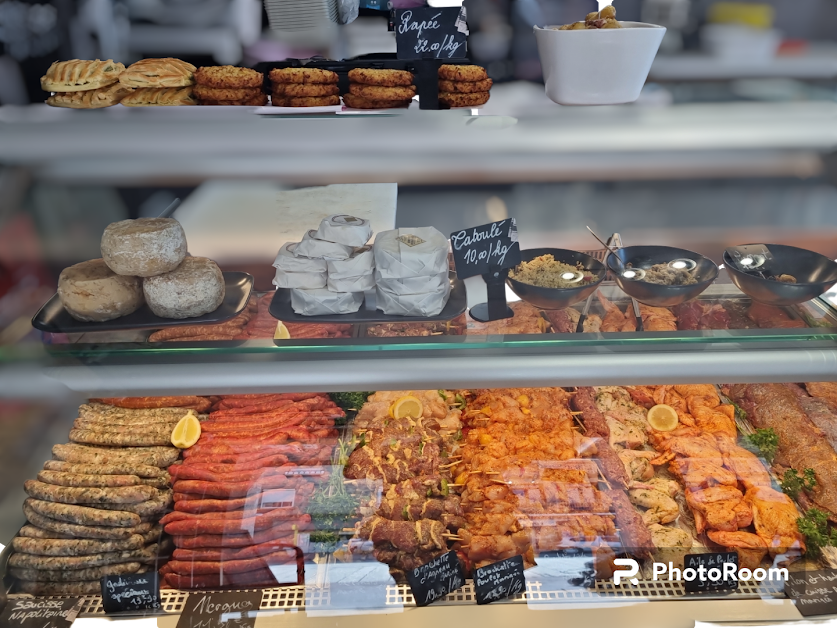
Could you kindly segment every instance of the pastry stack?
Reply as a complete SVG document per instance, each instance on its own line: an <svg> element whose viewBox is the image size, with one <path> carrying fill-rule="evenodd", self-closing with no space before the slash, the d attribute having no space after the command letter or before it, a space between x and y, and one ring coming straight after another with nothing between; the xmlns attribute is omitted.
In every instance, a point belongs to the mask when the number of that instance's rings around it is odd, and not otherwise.
<svg viewBox="0 0 837 628"><path fill-rule="evenodd" d="M196 105L197 101L194 96L192 90L194 83L195 66L176 58L151 58L138 61L127 68L119 77L120 84L134 91L121 101L123 105L134 107L157 106L183 106Z"/></svg>
<svg viewBox="0 0 837 628"><path fill-rule="evenodd" d="M314 68L274 68L269 75L272 87L271 101L274 106L293 107L315 107L340 105L338 81L338 75L332 71Z"/></svg>
<svg viewBox="0 0 837 628"><path fill-rule="evenodd" d="M75 60L54 62L40 81L43 91L52 92L46 103L52 106L81 109L92 109L108 107L118 103L134 90L119 83L119 76L125 70L125 66L112 60Z"/></svg>
<svg viewBox="0 0 837 628"><path fill-rule="evenodd" d="M408 107L416 92L412 73L408 71L387 69L355 68L349 72L350 85L348 94L343 95L344 103L349 107L359 109L383 109Z"/></svg>
<svg viewBox="0 0 837 628"><path fill-rule="evenodd" d="M267 98L262 89L264 78L263 74L252 69L232 66L213 66L200 68L195 75L196 82L195 93L202 105L239 106L263 106L267 104Z"/></svg>
<svg viewBox="0 0 837 628"><path fill-rule="evenodd" d="M446 64L439 67L439 101L443 108L472 107L480 106L488 102L493 81L489 78L483 67L474 65L458 65Z"/></svg>

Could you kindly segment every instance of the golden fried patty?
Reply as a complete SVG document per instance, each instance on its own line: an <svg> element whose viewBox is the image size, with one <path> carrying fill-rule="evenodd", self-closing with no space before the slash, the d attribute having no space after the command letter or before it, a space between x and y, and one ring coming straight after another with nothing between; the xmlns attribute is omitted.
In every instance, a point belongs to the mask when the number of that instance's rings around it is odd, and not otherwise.
<svg viewBox="0 0 837 628"><path fill-rule="evenodd" d="M413 74L407 71L384 69L355 68L349 71L348 75L351 82L356 83L386 87L393 87L402 86L407 87L413 85Z"/></svg>
<svg viewBox="0 0 837 628"><path fill-rule="evenodd" d="M335 84L307 84L285 83L274 83L272 89L273 94L275 94L286 97L324 97L328 96L339 95L339 87Z"/></svg>
<svg viewBox="0 0 837 628"><path fill-rule="evenodd" d="M368 85L353 83L350 86L350 93L354 95L362 97L369 100L388 100L392 101L401 100L408 100L412 98L416 92L414 87L385 87L373 85Z"/></svg>
<svg viewBox="0 0 837 628"><path fill-rule="evenodd" d="M260 93L250 98L235 100L201 100L200 105L220 106L266 106L268 102L267 95L263 93Z"/></svg>
<svg viewBox="0 0 837 628"><path fill-rule="evenodd" d="M223 101L228 101L249 100L255 98L261 94L261 88L244 88L240 89L224 88L214 88L198 84L193 89L194 93L200 100Z"/></svg>
<svg viewBox="0 0 837 628"><path fill-rule="evenodd" d="M441 79L439 82L439 92L469 93L484 92L488 92L494 83L491 79L487 79L473 82L453 81Z"/></svg>
<svg viewBox="0 0 837 628"><path fill-rule="evenodd" d="M242 89L245 88L257 88L262 86L264 78L263 74L252 69L232 66L212 66L199 68L195 74L196 84L214 88Z"/></svg>
<svg viewBox="0 0 837 628"><path fill-rule="evenodd" d="M357 109L380 109L401 108L408 107L412 100L372 100L349 93L343 96L343 100L346 106Z"/></svg>
<svg viewBox="0 0 837 628"><path fill-rule="evenodd" d="M276 94L272 94L272 103L274 106L293 107L312 107L335 106L340 104L340 97L335 95L320 97L289 97Z"/></svg>
<svg viewBox="0 0 837 628"><path fill-rule="evenodd" d="M474 65L459 65L445 64L440 66L438 74L440 79L455 81L474 82L484 80L488 78L486 71L483 67Z"/></svg>
<svg viewBox="0 0 837 628"><path fill-rule="evenodd" d="M270 80L274 83L317 84L338 84L338 77L337 73L327 70L312 68L276 68L270 71L269 76Z"/></svg>
<svg viewBox="0 0 837 628"><path fill-rule="evenodd" d="M471 107L483 105L489 100L490 94L487 92L465 93L439 92L439 102L451 108L462 107Z"/></svg>

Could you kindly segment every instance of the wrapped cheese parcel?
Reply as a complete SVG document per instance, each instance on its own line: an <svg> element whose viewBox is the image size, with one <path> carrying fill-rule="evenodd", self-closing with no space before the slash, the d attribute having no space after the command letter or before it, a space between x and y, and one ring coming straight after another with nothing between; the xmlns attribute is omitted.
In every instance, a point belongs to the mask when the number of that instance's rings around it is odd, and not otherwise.
<svg viewBox="0 0 837 628"><path fill-rule="evenodd" d="M351 257L353 251L353 247L341 244L318 239L315 237L316 231L311 229L303 237L302 241L294 248L293 253L296 257L303 257L315 259L338 260L345 260Z"/></svg>
<svg viewBox="0 0 837 628"><path fill-rule="evenodd" d="M376 272L376 282L379 287L394 295L405 295L443 292L445 284L449 284L449 276L447 272L424 277L414 277L398 279L387 279L380 277Z"/></svg>
<svg viewBox="0 0 837 628"><path fill-rule="evenodd" d="M396 279L434 275L448 271L448 258L449 244L444 235L433 227L398 229L382 232L377 235L373 248L376 268L380 279Z"/></svg>
<svg viewBox="0 0 837 628"><path fill-rule="evenodd" d="M443 286L436 291L418 294L404 294L396 295L378 286L376 291L377 297L377 308L387 314L405 316L419 316L424 317L437 316L444 308L447 303L450 293L450 283L446 281Z"/></svg>
<svg viewBox="0 0 837 628"><path fill-rule="evenodd" d="M352 277L357 277L371 273L374 269L374 256L371 247L365 246L354 250L351 257L345 260L329 260L327 264L329 277L336 279L340 279Z"/></svg>
<svg viewBox="0 0 837 628"><path fill-rule="evenodd" d="M312 259L305 257L297 257L294 252L299 243L287 242L280 249L272 265L276 268L285 272L302 273L322 273L327 271L327 262L323 259Z"/></svg>
<svg viewBox="0 0 837 628"><path fill-rule="evenodd" d="M345 293L333 292L326 289L305 290L299 289L291 289L291 304L295 314L306 316L313 316L335 314L346 314L358 311L363 301L364 296L362 292L356 293Z"/></svg>
<svg viewBox="0 0 837 628"><path fill-rule="evenodd" d="M321 240L337 243L353 247L362 247L368 242L372 235L372 229L369 221L349 215L342 214L330 216L322 221L314 237Z"/></svg>
<svg viewBox="0 0 837 628"><path fill-rule="evenodd" d="M280 269L276 269L275 277L272 282L276 287L283 288L317 289L326 287L327 281L327 273L323 272L287 272Z"/></svg>
<svg viewBox="0 0 837 628"><path fill-rule="evenodd" d="M329 275L327 281L327 286L330 291L339 292L362 292L374 289L376 285L374 273L370 272L367 274L355 277L336 278Z"/></svg>

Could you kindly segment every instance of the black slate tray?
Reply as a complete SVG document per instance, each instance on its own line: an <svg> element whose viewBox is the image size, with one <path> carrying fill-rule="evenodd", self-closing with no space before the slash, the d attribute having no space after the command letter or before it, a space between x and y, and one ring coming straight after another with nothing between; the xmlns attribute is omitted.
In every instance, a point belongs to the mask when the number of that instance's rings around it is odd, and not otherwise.
<svg viewBox="0 0 837 628"><path fill-rule="evenodd" d="M174 326L218 323L232 318L241 312L246 306L253 288L254 280L250 274L242 272L223 272L226 288L225 298L221 305L214 311L201 316L182 319L173 319L157 317L146 304L132 314L104 322L82 322L72 318L63 306L57 293L44 305L32 319L32 326L42 331L53 333L77 333L151 328L156 329Z"/></svg>
<svg viewBox="0 0 837 628"><path fill-rule="evenodd" d="M467 309L467 298L465 284L452 273L450 277L451 291L447 304L437 316L429 317L420 317L389 315L374 308L374 302L370 302L369 293L358 311L354 313L337 315L303 316L295 313L291 304L291 289L277 288L268 310L272 316L283 322L334 323L356 324L363 323L418 322L446 321L457 317ZM374 290L372 296L374 301Z"/></svg>

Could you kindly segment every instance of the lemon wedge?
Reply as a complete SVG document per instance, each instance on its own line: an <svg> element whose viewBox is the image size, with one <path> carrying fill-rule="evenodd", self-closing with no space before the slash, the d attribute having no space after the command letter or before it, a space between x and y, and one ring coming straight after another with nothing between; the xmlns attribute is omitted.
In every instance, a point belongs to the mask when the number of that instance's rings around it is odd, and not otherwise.
<svg viewBox="0 0 837 628"><path fill-rule="evenodd" d="M416 397L408 395L400 398L391 406L390 411L392 418L399 419L408 417L413 418L418 418L422 416L423 408L421 401Z"/></svg>
<svg viewBox="0 0 837 628"><path fill-rule="evenodd" d="M274 340L283 340L291 338L289 331L283 322L279 321L276 328L274 335Z"/></svg>
<svg viewBox="0 0 837 628"><path fill-rule="evenodd" d="M172 432L171 441L174 446L180 449L186 449L191 447L196 444L200 437L201 433L201 426L197 416L190 412L179 420Z"/></svg>
<svg viewBox="0 0 837 628"><path fill-rule="evenodd" d="M658 431L672 431L679 425L679 419L676 410L669 405L659 404L651 408L648 412L647 419L652 428Z"/></svg>

